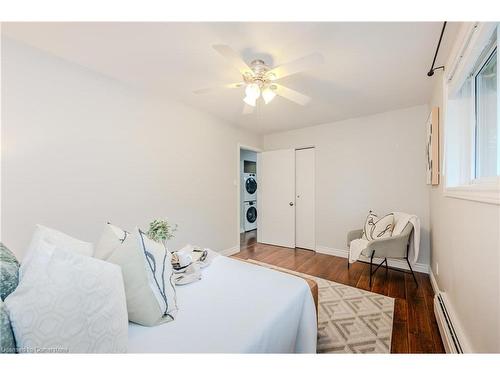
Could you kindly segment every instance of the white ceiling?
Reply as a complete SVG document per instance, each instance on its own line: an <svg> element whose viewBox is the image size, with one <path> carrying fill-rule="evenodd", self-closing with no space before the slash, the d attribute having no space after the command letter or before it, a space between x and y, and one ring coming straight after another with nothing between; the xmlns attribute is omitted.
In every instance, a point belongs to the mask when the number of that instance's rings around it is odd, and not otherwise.
<svg viewBox="0 0 500 375"><path fill-rule="evenodd" d="M407 23L3 23L2 33L81 65L139 88L164 93L186 104L211 113L234 124L262 134L320 124L427 103L430 97L433 83L440 76L426 77L443 23L427 22ZM211 46L218 43L231 45L247 62L259 57L271 66L276 66L317 51L324 56L325 63L316 69L285 78L280 83L311 96L313 100L304 108L277 96L270 104L260 106L254 114L242 115L243 89L229 89L201 95L191 93L195 89L240 81L241 77L238 71L224 60ZM449 22L436 65L443 65L458 30L458 24Z"/></svg>

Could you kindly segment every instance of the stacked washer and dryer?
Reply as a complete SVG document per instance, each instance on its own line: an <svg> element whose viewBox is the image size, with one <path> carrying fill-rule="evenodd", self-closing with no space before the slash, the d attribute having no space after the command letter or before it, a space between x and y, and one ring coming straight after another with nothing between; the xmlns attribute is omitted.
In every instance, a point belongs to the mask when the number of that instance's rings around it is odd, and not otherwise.
<svg viewBox="0 0 500 375"><path fill-rule="evenodd" d="M244 186L243 209L245 219L244 224L244 230L245 232L257 229L257 184L256 173L243 173L243 180L242 182Z"/></svg>

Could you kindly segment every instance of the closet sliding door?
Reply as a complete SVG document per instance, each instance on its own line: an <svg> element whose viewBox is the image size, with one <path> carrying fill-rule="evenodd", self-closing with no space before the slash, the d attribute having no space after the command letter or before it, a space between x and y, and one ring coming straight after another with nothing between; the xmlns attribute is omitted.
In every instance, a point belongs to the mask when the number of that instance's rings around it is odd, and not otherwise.
<svg viewBox="0 0 500 375"><path fill-rule="evenodd" d="M259 164L257 198L259 221L259 225L257 233L257 238L258 242L286 247L295 248L295 151L292 149L269 151L258 154L258 166Z"/></svg>
<svg viewBox="0 0 500 375"><path fill-rule="evenodd" d="M296 221L295 228L296 247L312 250L315 250L315 159L315 148L307 148L305 149L299 149L295 151L295 165L296 171L295 175L296 205L295 219Z"/></svg>

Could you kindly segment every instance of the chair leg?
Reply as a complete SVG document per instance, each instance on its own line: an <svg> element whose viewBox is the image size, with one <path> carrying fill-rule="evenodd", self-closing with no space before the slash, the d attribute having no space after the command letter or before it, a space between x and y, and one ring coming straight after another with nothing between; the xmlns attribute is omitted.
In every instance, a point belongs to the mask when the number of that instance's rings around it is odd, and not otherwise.
<svg viewBox="0 0 500 375"><path fill-rule="evenodd" d="M388 276L388 261L386 257L385 260L385 268L386 280Z"/></svg>
<svg viewBox="0 0 500 375"><path fill-rule="evenodd" d="M374 249L371 254L370 261L370 268L369 272L370 270L369 286L371 289L372 283L372 268L373 260L375 252Z"/></svg>
<svg viewBox="0 0 500 375"><path fill-rule="evenodd" d="M415 275L413 271L410 263L407 257L406 260L409 267L414 280L417 286L417 289L419 285L418 283Z"/></svg>

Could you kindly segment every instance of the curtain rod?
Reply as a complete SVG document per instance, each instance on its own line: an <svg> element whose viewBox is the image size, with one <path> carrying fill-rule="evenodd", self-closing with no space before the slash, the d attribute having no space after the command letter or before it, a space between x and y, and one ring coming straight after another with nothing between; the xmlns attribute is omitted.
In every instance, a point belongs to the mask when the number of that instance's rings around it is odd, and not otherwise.
<svg viewBox="0 0 500 375"><path fill-rule="evenodd" d="M444 71L444 66L441 66L434 68L434 65L438 54L442 39L445 29L447 23L446 20L443 24L443 25L438 43L434 57L431 68L427 74L428 77L430 77L434 75L434 71L439 69L443 69Z"/></svg>

